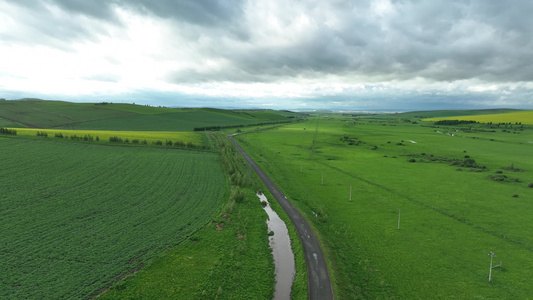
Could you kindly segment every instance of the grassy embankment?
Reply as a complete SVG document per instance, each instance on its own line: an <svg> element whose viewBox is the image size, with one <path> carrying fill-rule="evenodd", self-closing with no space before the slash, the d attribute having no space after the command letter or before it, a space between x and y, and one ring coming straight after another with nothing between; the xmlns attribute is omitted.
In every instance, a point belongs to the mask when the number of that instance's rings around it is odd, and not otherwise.
<svg viewBox="0 0 533 300"><path fill-rule="evenodd" d="M483 124L433 127L433 123L421 122L417 119L403 120L404 116L368 119L343 116L334 118L318 119L269 131L238 136L242 145L273 178L293 203L297 205L318 230L327 247L335 282L336 296L342 298L413 298L424 299L447 298L527 298L533 291L529 281L533 273L527 266L532 264L531 252L533 241L528 211L533 210L533 189L527 186L533 182L533 164L530 158L533 147L533 128L528 126L494 130ZM493 270L492 282L488 283L489 251L496 252L495 265L502 261L504 266ZM401 223L398 231L398 210L401 209Z"/></svg>

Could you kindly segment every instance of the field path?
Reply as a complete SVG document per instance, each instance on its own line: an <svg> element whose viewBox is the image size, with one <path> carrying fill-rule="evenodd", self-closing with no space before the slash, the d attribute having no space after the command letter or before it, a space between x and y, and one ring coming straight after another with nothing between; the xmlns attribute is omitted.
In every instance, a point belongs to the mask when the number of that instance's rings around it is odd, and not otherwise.
<svg viewBox="0 0 533 300"><path fill-rule="evenodd" d="M272 181L259 167L251 158L234 140L230 134L230 139L237 149L251 166L277 201L282 207L290 218L298 233L303 246L307 268L308 276L308 283L309 299L325 300L334 299L331 281L325 258L317 238L307 222L301 214L287 199Z"/></svg>

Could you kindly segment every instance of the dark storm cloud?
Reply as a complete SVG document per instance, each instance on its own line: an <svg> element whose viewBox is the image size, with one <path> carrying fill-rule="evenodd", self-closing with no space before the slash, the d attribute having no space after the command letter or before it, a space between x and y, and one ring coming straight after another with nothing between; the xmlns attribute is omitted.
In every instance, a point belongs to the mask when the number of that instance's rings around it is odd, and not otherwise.
<svg viewBox="0 0 533 300"><path fill-rule="evenodd" d="M283 22L288 18L293 20L304 14L312 24L299 36L295 36L291 43L280 45L263 43L259 34L267 25L267 19L247 20L247 24L237 17L240 11L235 14L235 24L230 17L218 25L231 27L246 26L249 38L244 46L240 41L218 39L220 28L207 28L194 34L211 37L214 41L210 48L198 49L207 56L221 58L232 62L228 72L198 72L184 71L180 77L180 70L173 77L178 83L182 80L223 81L235 79L235 68L250 77L237 76L242 80L270 82L273 78L287 78L321 74L345 75L350 74L361 75L378 80L406 80L419 77L440 81L450 81L474 78L490 81L529 81L533 79L531 64L532 53L533 24L527 13L533 10L533 2L527 1L499 2L489 1L393 1L390 6L379 7L379 2L358 1L303 3L287 2L285 10L265 11L264 14L272 13ZM290 22L285 22L287 33L277 32L281 40L291 33ZM199 18L204 22L210 18ZM328 25L332 20L336 26ZM175 14L183 19L183 15Z"/></svg>
<svg viewBox="0 0 533 300"><path fill-rule="evenodd" d="M0 40L13 44L33 45L35 46L40 45L69 51L71 47L71 42L86 40L97 41L96 34L108 34L105 25L111 23L119 24L120 23L110 8L108 4L104 4L98 1L69 1L65 0L61 1L33 1L24 0L20 1L13 1L7 2L17 8L11 11L9 17L17 24L15 28L8 32L0 33ZM106 21L103 25L101 21Z"/></svg>
<svg viewBox="0 0 533 300"><path fill-rule="evenodd" d="M145 15L167 19L175 23L175 33L189 40L191 47L198 39L208 37L212 42L196 50L200 55L228 61L227 70L177 70L167 77L177 82L188 81L265 81L306 76L356 74L379 80L406 80L419 77L440 81L449 81L474 78L490 81L533 81L532 60L533 19L528 15L533 9L533 1L410 1L406 0L388 1L325 1L271 2L263 7L252 1L157 1L143 0L121 1L48 0L44 2L24 1L18 3L45 17L29 22L36 28L40 28L49 35L74 39L90 36L93 30L71 19L60 19L49 11L48 5L59 7L67 13L121 25L114 8L119 7ZM273 31L269 37L260 35L274 18L287 30ZM311 23L302 33L292 32L292 26L301 15ZM264 43L264 39L287 39L294 35L289 44Z"/></svg>
<svg viewBox="0 0 533 300"><path fill-rule="evenodd" d="M231 23L236 19L240 18L242 11L242 1L226 1L222 0L210 1L183 1L163 0L159 1L143 0L125 1L122 4L143 10L157 16L167 18L179 20L205 26L218 26Z"/></svg>

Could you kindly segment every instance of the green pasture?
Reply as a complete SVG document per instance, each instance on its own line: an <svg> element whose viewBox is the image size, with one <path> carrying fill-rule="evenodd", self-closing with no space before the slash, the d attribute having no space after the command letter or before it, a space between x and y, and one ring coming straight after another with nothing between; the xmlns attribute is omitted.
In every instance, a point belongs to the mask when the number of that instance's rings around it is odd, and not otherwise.
<svg viewBox="0 0 533 300"><path fill-rule="evenodd" d="M177 108L155 107L131 104L117 103L73 103L61 101L53 101L34 99L27 100L7 101L0 101L0 123L6 123L5 127L55 128L62 129L93 130L149 131L191 131L196 128L219 126L227 126L248 125L272 122L286 122L301 118L298 114L284 111L260 110L227 110L208 108Z"/></svg>
<svg viewBox="0 0 533 300"><path fill-rule="evenodd" d="M73 103L58 101L28 100L22 101L0 101L0 117L6 118L15 122L19 123L21 127L48 128L62 125L65 126L95 120L113 118L118 118L132 115L132 113L118 110L110 110L101 105L97 105L90 103Z"/></svg>
<svg viewBox="0 0 533 300"><path fill-rule="evenodd" d="M113 128L117 130L135 130L152 131L159 130L182 131L192 131L196 128L215 126L232 126L259 123L269 121L286 121L286 118L266 119L257 119L232 113L232 114L206 110L192 110L190 111L176 112L161 114L146 114L117 118L85 122L69 127L75 129L97 129Z"/></svg>
<svg viewBox="0 0 533 300"><path fill-rule="evenodd" d="M127 275L149 265L154 257L163 255L216 218L225 204L224 195L228 188L218 154L168 149L100 146L94 143L60 143L45 139L1 138L0 142L2 190L0 194L0 225L2 236L0 249L0 299L64 299L89 298Z"/></svg>
<svg viewBox="0 0 533 300"><path fill-rule="evenodd" d="M243 146L273 178L293 203L302 211L318 230L325 245L334 279L336 297L344 299L365 298L436 299L469 298L525 299L533 295L533 287L530 283L533 241L529 210L533 210L533 189L527 186L533 182L533 162L530 158L533 148L533 128L525 126L514 133L498 130L487 132L483 126L459 128L444 126L435 127L430 123L385 119L342 116L330 118L314 118L309 121L262 132L244 134L237 137ZM488 283L490 251L496 252L495 265L502 261L502 267L493 270L492 281ZM496 181L494 175L505 176L503 181ZM401 216L398 230L398 212Z"/></svg>

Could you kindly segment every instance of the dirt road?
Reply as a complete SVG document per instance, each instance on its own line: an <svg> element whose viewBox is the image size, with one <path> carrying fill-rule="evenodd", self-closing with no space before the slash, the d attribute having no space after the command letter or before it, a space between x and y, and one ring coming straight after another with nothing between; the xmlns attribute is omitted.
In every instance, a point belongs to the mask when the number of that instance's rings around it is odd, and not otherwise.
<svg viewBox="0 0 533 300"><path fill-rule="evenodd" d="M299 235L303 246L307 266L308 278L309 299L325 300L334 299L331 282L328 269L322 250L318 241L310 226L300 213L287 199L284 195L270 179L258 166L242 148L238 145L230 135L229 137L236 148L243 156L263 182L285 211L291 220Z"/></svg>

